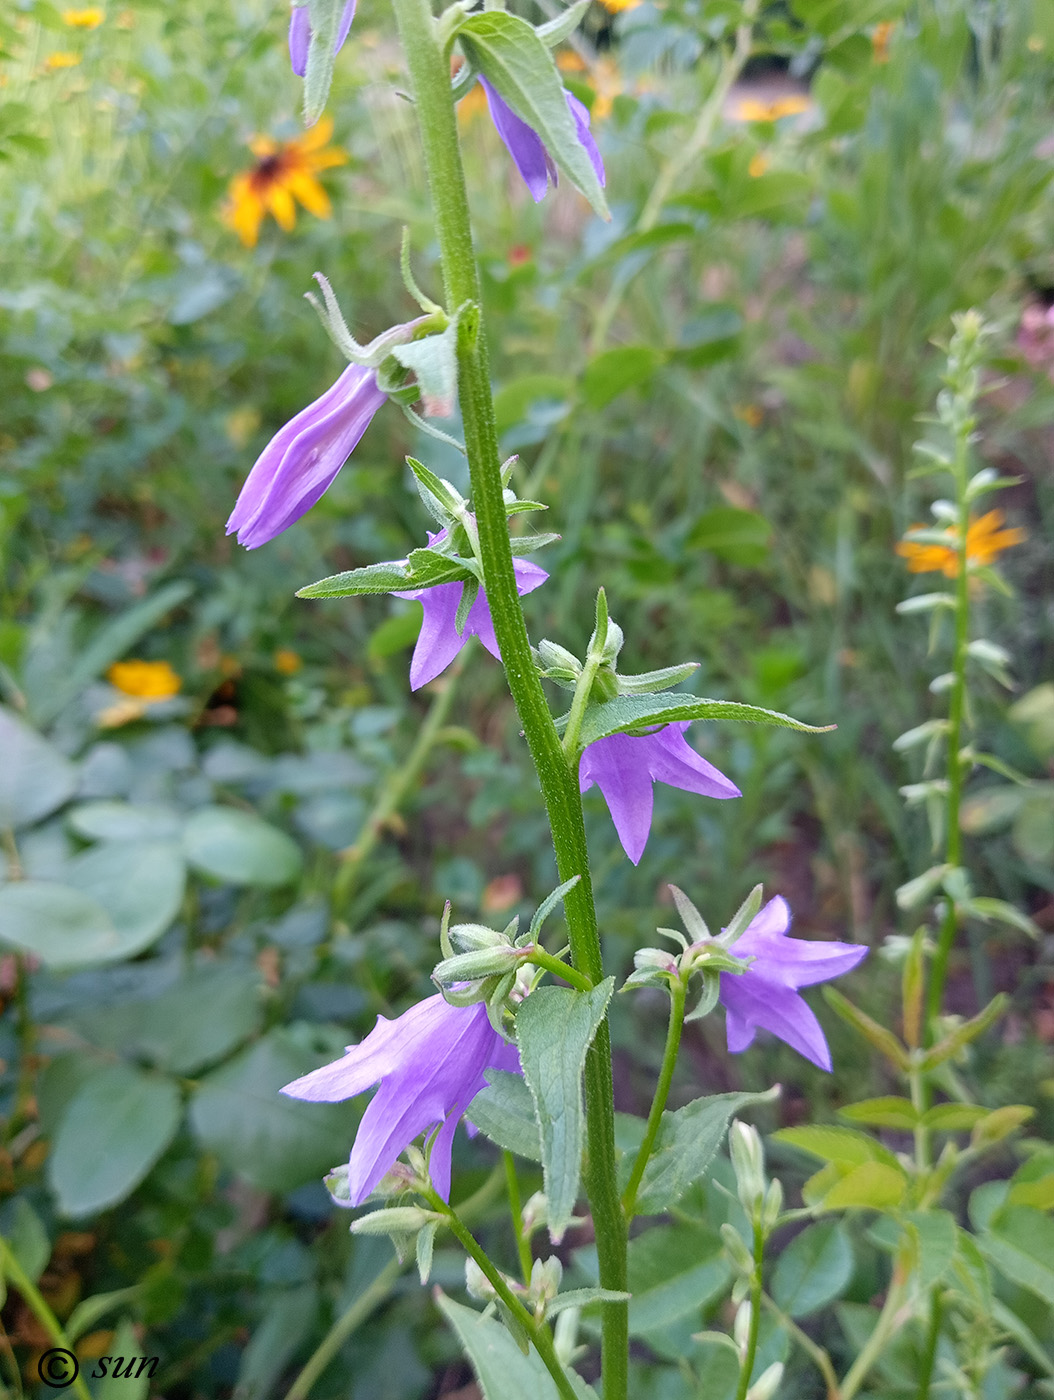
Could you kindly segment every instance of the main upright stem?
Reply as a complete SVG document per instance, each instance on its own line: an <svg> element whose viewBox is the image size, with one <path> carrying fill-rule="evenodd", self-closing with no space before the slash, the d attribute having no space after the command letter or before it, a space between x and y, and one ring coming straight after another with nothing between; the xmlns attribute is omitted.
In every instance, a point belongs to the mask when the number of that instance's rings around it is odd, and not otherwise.
<svg viewBox="0 0 1054 1400"><path fill-rule="evenodd" d="M432 196L448 311L461 314L459 329L459 393L487 598L508 682L538 775L549 819L560 881L580 877L564 901L573 964L596 985L604 976L577 777L564 755L531 653L516 584L500 474L500 462L481 306L481 297L448 63L435 34L435 23L427 0L392 0L399 32L406 54ZM617 1190L610 1044L606 1022L601 1025L588 1056L585 1071L587 1146L586 1185L595 1226L601 1287L625 1291L627 1232ZM627 1391L628 1317L625 1303L605 1304L603 1314L603 1379L605 1400L625 1400Z"/></svg>

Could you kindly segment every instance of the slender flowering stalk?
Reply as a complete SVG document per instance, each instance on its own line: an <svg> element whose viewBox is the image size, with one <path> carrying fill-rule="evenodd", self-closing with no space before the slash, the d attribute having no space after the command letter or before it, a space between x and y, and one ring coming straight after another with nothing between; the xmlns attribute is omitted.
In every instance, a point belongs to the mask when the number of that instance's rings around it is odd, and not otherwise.
<svg viewBox="0 0 1054 1400"><path fill-rule="evenodd" d="M449 1005L440 994L420 1002L394 1021L379 1015L376 1026L358 1046L349 1047L344 1057L288 1084L281 1091L288 1096L313 1102L342 1102L379 1083L380 1088L363 1115L350 1155L347 1184L351 1206L363 1204L405 1148L420 1134L439 1126L431 1151L429 1169L433 1187L444 1201L449 1199L453 1134L473 1098L486 1084L489 1069L520 1072L518 1051L493 1030L483 1004L461 1007Z"/></svg>
<svg viewBox="0 0 1054 1400"><path fill-rule="evenodd" d="M253 550L276 537L306 513L324 495L387 397L378 385L375 370L350 364L330 389L286 424L265 448L249 473L227 524L227 534L236 533L239 543Z"/></svg>
<svg viewBox="0 0 1054 1400"><path fill-rule="evenodd" d="M653 782L661 782L680 789L722 799L741 796L740 789L692 749L683 736L689 721L670 723L655 734L638 736L618 734L595 741L582 752L579 773L580 790L584 793L595 783L603 793L624 850L634 865L640 862L650 831L653 809Z"/></svg>
<svg viewBox="0 0 1054 1400"><path fill-rule="evenodd" d="M486 79L481 77L480 81L494 125L535 202L539 202L546 196L550 179L555 187L558 181L557 167L537 132L517 115ZM600 184L604 186L606 178L602 159L590 130L590 114L584 104L570 92L565 91L564 95L576 128L579 141L588 154Z"/></svg>
<svg viewBox="0 0 1054 1400"><path fill-rule="evenodd" d="M726 1033L729 1052L738 1053L752 1044L758 1029L768 1030L828 1073L832 1067L828 1044L815 1014L798 994L799 988L834 979L853 969L867 954L867 947L832 941L809 940L787 937L792 914L786 901L778 895L767 903L732 946L735 957L755 959L746 971L736 974L721 972L719 998L726 1010Z"/></svg>

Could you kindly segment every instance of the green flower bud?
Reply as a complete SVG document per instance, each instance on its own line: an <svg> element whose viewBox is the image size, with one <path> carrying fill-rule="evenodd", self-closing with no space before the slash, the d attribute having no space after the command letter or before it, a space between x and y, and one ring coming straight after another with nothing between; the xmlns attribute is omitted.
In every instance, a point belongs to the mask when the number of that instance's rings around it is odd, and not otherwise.
<svg viewBox="0 0 1054 1400"><path fill-rule="evenodd" d="M729 1146L732 1163L736 1176L739 1199L750 1218L755 1218L760 1208L765 1193L764 1156L760 1136L755 1128L737 1120L732 1125L729 1135Z"/></svg>
<svg viewBox="0 0 1054 1400"><path fill-rule="evenodd" d="M734 1226L726 1222L720 1226L720 1234L727 1254L734 1268L745 1279L752 1277L754 1270L754 1260L741 1236Z"/></svg>

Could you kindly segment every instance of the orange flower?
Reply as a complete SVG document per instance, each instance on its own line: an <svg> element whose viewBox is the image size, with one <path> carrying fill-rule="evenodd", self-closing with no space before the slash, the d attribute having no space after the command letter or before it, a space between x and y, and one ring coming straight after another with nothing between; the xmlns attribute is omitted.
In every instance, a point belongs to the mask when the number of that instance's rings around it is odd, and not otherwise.
<svg viewBox="0 0 1054 1400"><path fill-rule="evenodd" d="M88 7L81 9L67 9L62 12L62 20L67 26L75 28L94 29L103 23L105 17L103 9L96 7Z"/></svg>
<svg viewBox="0 0 1054 1400"><path fill-rule="evenodd" d="M876 25L871 37L873 53L873 61L877 64L886 64L889 60L889 44L895 25L895 21L884 21Z"/></svg>
<svg viewBox="0 0 1054 1400"><path fill-rule="evenodd" d="M642 3L642 0L600 0L601 6L611 14L616 14L636 8Z"/></svg>
<svg viewBox="0 0 1054 1400"><path fill-rule="evenodd" d="M299 654L291 649L281 648L275 652L273 660L276 669L283 675L294 675L302 668L303 662Z"/></svg>
<svg viewBox="0 0 1054 1400"><path fill-rule="evenodd" d="M792 94L768 103L751 98L742 99L736 108L734 114L735 119L745 122L773 122L787 116L798 115L811 109L813 101L805 94Z"/></svg>
<svg viewBox="0 0 1054 1400"><path fill-rule="evenodd" d="M180 678L167 661L129 660L113 664L107 671L107 679L114 688L131 697L148 702L155 702L168 699L179 692L182 683Z"/></svg>
<svg viewBox="0 0 1054 1400"><path fill-rule="evenodd" d="M289 232L296 226L295 200L319 218L330 218L332 203L316 176L319 171L345 163L348 155L338 147L325 147L333 130L332 119L324 118L303 135L288 142L277 142L268 137L256 136L249 145L258 162L251 170L240 173L231 181L224 218L248 248L256 245L261 221L269 211L283 230Z"/></svg>
<svg viewBox="0 0 1054 1400"><path fill-rule="evenodd" d="M1005 514L997 508L972 521L967 529L966 552L968 563L976 567L983 567L992 563L1001 552L1023 542L1028 536L1022 528L1003 529ZM919 543L907 538L896 545L896 552L907 561L907 567L912 573L942 572L949 578L957 577L959 559L956 527L949 527L945 532L949 544ZM919 525L910 527L914 530L927 528Z"/></svg>

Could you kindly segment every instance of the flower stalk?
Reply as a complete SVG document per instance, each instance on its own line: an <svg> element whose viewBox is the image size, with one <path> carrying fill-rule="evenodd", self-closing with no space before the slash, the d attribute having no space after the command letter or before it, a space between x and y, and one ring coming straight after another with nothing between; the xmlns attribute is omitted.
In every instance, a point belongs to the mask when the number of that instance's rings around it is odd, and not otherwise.
<svg viewBox="0 0 1054 1400"><path fill-rule="evenodd" d="M633 1219L640 1184L656 1140L672 1082L683 1027L687 986L683 977L670 982L670 1012L667 1035L659 1078L643 1137L623 1198L623 1208L627 1222Z"/></svg>
<svg viewBox="0 0 1054 1400"><path fill-rule="evenodd" d="M560 879L580 878L564 901L573 965L595 985L604 978L577 776L565 758L531 653L516 584L502 486L496 426L480 307L480 288L448 66L427 0L393 0L397 28L406 54L435 215L447 307L460 311L458 326L459 391L485 586L504 669L539 779L549 819ZM610 1042L606 1024L601 1024L584 1067L587 1128L587 1188L596 1229L601 1287L615 1291L625 1290L627 1234L617 1190ZM628 1361L628 1315L625 1303L605 1303L603 1310L603 1381L606 1400L626 1400Z"/></svg>

